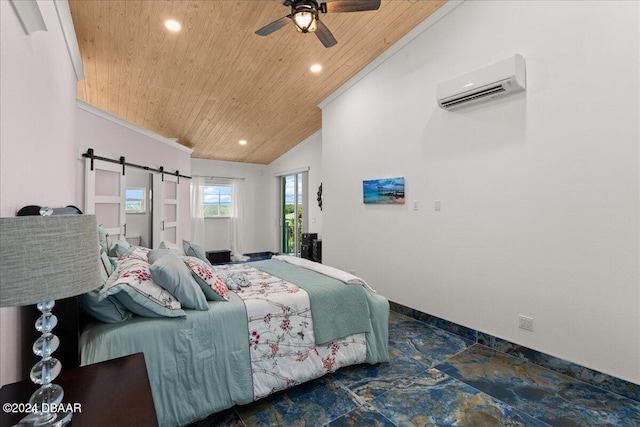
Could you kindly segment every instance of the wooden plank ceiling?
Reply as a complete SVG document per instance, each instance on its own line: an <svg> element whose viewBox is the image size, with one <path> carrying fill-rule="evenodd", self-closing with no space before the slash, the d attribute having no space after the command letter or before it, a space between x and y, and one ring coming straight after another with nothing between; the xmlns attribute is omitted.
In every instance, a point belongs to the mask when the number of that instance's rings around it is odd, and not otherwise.
<svg viewBox="0 0 640 427"><path fill-rule="evenodd" d="M193 148L192 157L263 164L268 164L321 128L321 112L317 105L360 70L441 6L446 0L385 0L378 11L321 14L320 18L330 29L338 41L336 46L325 49L315 35L298 33L291 23L267 37L255 35L255 30L289 13L289 9L276 0L208 0L202 1L160 0L69 0L84 65L86 78L77 85L79 99L121 118ZM165 19L174 19L182 24L181 32L171 33L164 28ZM308 68L315 63L322 64L323 70L316 75ZM244 146L238 145L241 138L249 142Z"/></svg>

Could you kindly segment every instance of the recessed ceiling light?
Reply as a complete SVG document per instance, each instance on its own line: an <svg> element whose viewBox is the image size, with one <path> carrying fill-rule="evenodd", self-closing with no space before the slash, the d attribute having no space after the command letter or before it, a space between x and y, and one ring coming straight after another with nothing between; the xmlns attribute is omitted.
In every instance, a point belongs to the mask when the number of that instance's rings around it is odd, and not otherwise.
<svg viewBox="0 0 640 427"><path fill-rule="evenodd" d="M171 19L165 21L165 27L169 30L173 32L177 32L181 30L181 25L178 21Z"/></svg>
<svg viewBox="0 0 640 427"><path fill-rule="evenodd" d="M310 71L314 73L318 73L322 70L322 66L319 64L314 64L310 67Z"/></svg>
<svg viewBox="0 0 640 427"><path fill-rule="evenodd" d="M243 140L239 140L239 144L241 145L245 145L247 144L247 140L241 139Z"/></svg>

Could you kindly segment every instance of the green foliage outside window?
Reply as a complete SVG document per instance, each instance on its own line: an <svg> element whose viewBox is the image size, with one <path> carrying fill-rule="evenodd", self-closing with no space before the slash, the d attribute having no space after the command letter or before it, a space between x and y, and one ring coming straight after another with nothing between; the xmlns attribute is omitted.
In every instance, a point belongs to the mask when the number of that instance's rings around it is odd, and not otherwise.
<svg viewBox="0 0 640 427"><path fill-rule="evenodd" d="M285 227L284 228L285 235L283 252L287 254L294 254L295 242L295 236L294 232L295 228L294 205L292 204L285 204L284 207ZM302 218L303 210L301 205L298 205L298 210L297 214L299 223L299 232L298 239L301 243L302 237Z"/></svg>
<svg viewBox="0 0 640 427"><path fill-rule="evenodd" d="M231 210L229 206L219 205L204 205L204 214L205 218L208 217L227 217L231 216Z"/></svg>

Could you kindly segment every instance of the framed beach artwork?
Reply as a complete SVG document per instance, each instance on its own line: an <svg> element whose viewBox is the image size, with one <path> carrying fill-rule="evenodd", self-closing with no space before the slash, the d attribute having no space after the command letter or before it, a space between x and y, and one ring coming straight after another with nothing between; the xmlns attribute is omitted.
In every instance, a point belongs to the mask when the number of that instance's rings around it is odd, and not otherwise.
<svg viewBox="0 0 640 427"><path fill-rule="evenodd" d="M405 204L405 184L404 177L396 177L394 178L367 180L363 181L363 200L365 204Z"/></svg>

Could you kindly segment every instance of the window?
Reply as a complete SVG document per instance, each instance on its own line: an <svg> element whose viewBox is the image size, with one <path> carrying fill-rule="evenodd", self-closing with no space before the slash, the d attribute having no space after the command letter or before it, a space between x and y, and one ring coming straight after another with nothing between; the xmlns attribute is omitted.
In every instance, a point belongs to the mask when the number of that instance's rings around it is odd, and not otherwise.
<svg viewBox="0 0 640 427"><path fill-rule="evenodd" d="M125 192L125 211L127 214L131 213L135 214L142 213L146 213L146 188L142 187L133 187L131 188L127 188Z"/></svg>
<svg viewBox="0 0 640 427"><path fill-rule="evenodd" d="M230 217L232 214L231 210L232 196L232 185L219 184L215 185L203 185L203 197L204 217L207 218Z"/></svg>

